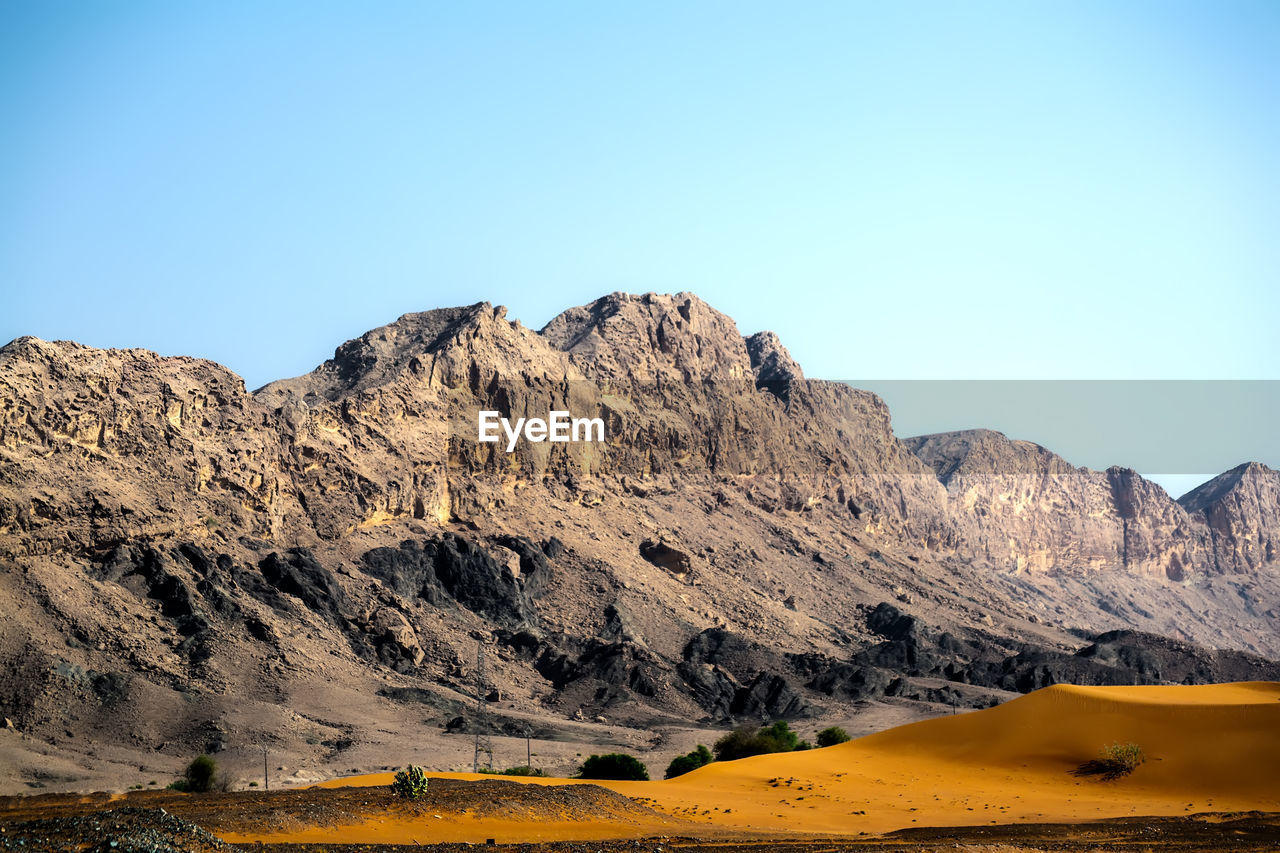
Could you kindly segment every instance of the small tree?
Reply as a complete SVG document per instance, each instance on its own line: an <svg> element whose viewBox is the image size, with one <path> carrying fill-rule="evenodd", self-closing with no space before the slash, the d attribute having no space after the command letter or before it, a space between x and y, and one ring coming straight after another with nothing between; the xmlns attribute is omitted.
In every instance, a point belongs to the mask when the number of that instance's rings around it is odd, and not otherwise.
<svg viewBox="0 0 1280 853"><path fill-rule="evenodd" d="M665 772L664 778L669 779L675 778L712 762L714 758L706 745L698 744L694 750L687 754L679 756L672 760Z"/></svg>
<svg viewBox="0 0 1280 853"><path fill-rule="evenodd" d="M759 736L768 744L776 745L777 749L769 749L768 752L787 752L796 750L800 744L799 736L789 728L789 724L784 720L778 720L768 727L761 729Z"/></svg>
<svg viewBox="0 0 1280 853"><path fill-rule="evenodd" d="M827 747L847 742L852 739L843 728L833 726L818 732L816 739L817 747Z"/></svg>
<svg viewBox="0 0 1280 853"><path fill-rule="evenodd" d="M189 764L184 774L185 790L192 793L206 793L214 789L217 766L215 760L207 755L200 755Z"/></svg>
<svg viewBox="0 0 1280 853"><path fill-rule="evenodd" d="M407 799L416 799L426 795L428 788L428 781L422 768L414 765L409 765L406 770L397 772L391 787L394 795Z"/></svg>
<svg viewBox="0 0 1280 853"><path fill-rule="evenodd" d="M779 720L771 725L754 730L748 726L739 727L716 741L714 748L716 760L727 761L763 754L794 751L802 747L802 743L785 720ZM808 744L804 743L803 748L808 748Z"/></svg>
<svg viewBox="0 0 1280 853"><path fill-rule="evenodd" d="M755 730L749 726L740 726L716 740L713 746L716 760L723 761L730 761L760 753L755 742Z"/></svg>
<svg viewBox="0 0 1280 853"><path fill-rule="evenodd" d="M620 753L614 753L603 755L591 755L583 764L577 774L578 778L589 779L635 781L649 781L649 775L646 766L633 756Z"/></svg>

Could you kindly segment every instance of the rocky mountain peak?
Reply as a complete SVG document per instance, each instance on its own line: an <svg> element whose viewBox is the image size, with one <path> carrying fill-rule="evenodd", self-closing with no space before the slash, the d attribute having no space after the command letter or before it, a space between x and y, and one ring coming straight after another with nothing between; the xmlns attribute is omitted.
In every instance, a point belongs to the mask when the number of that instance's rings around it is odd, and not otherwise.
<svg viewBox="0 0 1280 853"><path fill-rule="evenodd" d="M1260 463L1250 462L1238 466L1214 478L1181 498L1178 503L1189 512L1204 518L1216 547L1216 567L1219 572L1246 573L1274 563L1280 555L1280 473Z"/></svg>
<svg viewBox="0 0 1280 853"><path fill-rule="evenodd" d="M15 359L28 358L40 352L42 346L52 346L48 343L34 336L21 336L0 348L0 358L6 362Z"/></svg>
<svg viewBox="0 0 1280 853"><path fill-rule="evenodd" d="M1190 512L1204 512L1221 501L1232 493L1267 487L1280 478L1280 473L1258 462L1247 462L1239 465L1213 478L1180 498L1178 502Z"/></svg>
<svg viewBox="0 0 1280 853"><path fill-rule="evenodd" d="M745 341L757 386L780 396L788 395L791 384L805 379L800 366L793 358L773 331L761 331L746 338Z"/></svg>
<svg viewBox="0 0 1280 853"><path fill-rule="evenodd" d="M692 293L670 294L610 294L589 304L567 310L550 321L539 333L555 348L569 353L573 362L590 378L672 378L687 382L707 380L749 380L753 375L747 348L732 319L715 310Z"/></svg>
<svg viewBox="0 0 1280 853"><path fill-rule="evenodd" d="M1136 471L1130 468L1118 466L1112 466L1106 470L1106 475L1111 485L1117 511L1123 519L1133 519L1141 516L1155 505L1171 505L1171 499L1161 486L1144 478Z"/></svg>
<svg viewBox="0 0 1280 853"><path fill-rule="evenodd" d="M909 449L934 469L940 481L949 487L960 484L963 479L996 476L1023 476L1076 471L1068 462L1040 445L1027 441L1011 439L999 432L987 429L972 429L911 437L902 440Z"/></svg>
<svg viewBox="0 0 1280 853"><path fill-rule="evenodd" d="M338 347L333 357L306 376L271 383L256 392L261 399L316 396L332 401L399 382L450 387L473 385L496 376L515 378L523 376L558 379L574 375L567 359L547 345L541 336L516 321L506 320L507 308L482 302L468 306L405 314L392 323L376 328Z"/></svg>
<svg viewBox="0 0 1280 853"><path fill-rule="evenodd" d="M47 341L33 336L21 336L0 348L0 388L9 380L15 383L10 397L15 401L22 395L48 395L53 398L69 394L101 399L113 391L123 389L126 394L149 388L158 380L171 392L180 387L203 384L221 394L244 392L243 380L231 370L213 361L187 356L164 356L144 348L101 349L66 340ZM90 390L78 387L78 383L87 384Z"/></svg>

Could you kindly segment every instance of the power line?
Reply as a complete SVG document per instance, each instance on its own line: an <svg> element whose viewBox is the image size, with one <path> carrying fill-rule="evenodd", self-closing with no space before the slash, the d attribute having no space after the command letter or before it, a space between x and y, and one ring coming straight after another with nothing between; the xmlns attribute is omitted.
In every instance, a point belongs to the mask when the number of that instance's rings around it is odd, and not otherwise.
<svg viewBox="0 0 1280 853"><path fill-rule="evenodd" d="M487 768L493 770L493 754L487 705L487 680L483 644L482 640L477 639L475 678L475 708L473 724L475 729L475 745L473 761L473 773L479 773L481 752L486 754Z"/></svg>

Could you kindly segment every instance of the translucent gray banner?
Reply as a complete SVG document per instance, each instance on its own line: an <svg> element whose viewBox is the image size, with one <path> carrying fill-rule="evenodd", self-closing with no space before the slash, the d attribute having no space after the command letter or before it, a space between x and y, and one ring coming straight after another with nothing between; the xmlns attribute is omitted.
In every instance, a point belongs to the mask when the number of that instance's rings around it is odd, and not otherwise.
<svg viewBox="0 0 1280 853"><path fill-rule="evenodd" d="M1132 468L1161 484L1172 496L1179 496L1207 479L1244 462L1255 461L1280 469L1280 381L1268 380L971 380L845 380L849 385L878 394L889 406L895 433L899 438L983 427L1044 446L1073 464L1100 470L1115 465Z"/></svg>

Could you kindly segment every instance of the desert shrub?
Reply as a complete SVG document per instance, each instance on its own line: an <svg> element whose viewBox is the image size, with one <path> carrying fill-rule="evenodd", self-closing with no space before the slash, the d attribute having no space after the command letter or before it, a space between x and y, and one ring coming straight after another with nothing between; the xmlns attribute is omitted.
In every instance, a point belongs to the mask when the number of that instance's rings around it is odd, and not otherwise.
<svg viewBox="0 0 1280 853"><path fill-rule="evenodd" d="M391 787L394 795L408 799L416 799L425 795L428 789L428 781L422 768L410 764L405 770L397 772Z"/></svg>
<svg viewBox="0 0 1280 853"><path fill-rule="evenodd" d="M760 736L777 744L778 748L770 751L777 752L795 751L802 744L797 734L791 730L786 720L778 720L768 727L761 729Z"/></svg>
<svg viewBox="0 0 1280 853"><path fill-rule="evenodd" d="M541 769L524 766L517 766L499 770L484 768L479 768L477 772L481 774L489 775L528 777L546 777L548 774Z"/></svg>
<svg viewBox="0 0 1280 853"><path fill-rule="evenodd" d="M1130 774L1145 761L1145 756L1141 747L1135 743L1119 744L1115 743L1101 748L1099 757L1082 763L1073 771L1076 776L1097 776L1106 781L1117 779Z"/></svg>
<svg viewBox="0 0 1280 853"><path fill-rule="evenodd" d="M1130 773L1145 761L1145 756L1141 747L1135 743L1118 744L1118 743L1103 748L1101 752L1103 760L1111 764L1126 773Z"/></svg>
<svg viewBox="0 0 1280 853"><path fill-rule="evenodd" d="M748 726L739 727L716 741L714 748L716 760L727 761L763 754L794 751L800 747L801 742L785 720L780 720L769 726L754 730Z"/></svg>
<svg viewBox="0 0 1280 853"><path fill-rule="evenodd" d="M650 777L644 764L633 756L620 753L613 753L604 755L590 755L582 765L577 776L584 779L617 780L648 781Z"/></svg>
<svg viewBox="0 0 1280 853"><path fill-rule="evenodd" d="M503 771L503 775L510 776L535 777L546 777L548 774L543 770L539 768L535 768L525 765L510 767Z"/></svg>
<svg viewBox="0 0 1280 853"><path fill-rule="evenodd" d="M852 739L843 728L833 726L818 732L816 739L817 746L821 748L835 745L846 742Z"/></svg>
<svg viewBox="0 0 1280 853"><path fill-rule="evenodd" d="M734 760L756 754L760 754L760 750L755 749L755 742L756 730L750 726L739 726L717 740L713 746L716 760L725 761Z"/></svg>
<svg viewBox="0 0 1280 853"><path fill-rule="evenodd" d="M207 755L200 755L189 764L184 774L185 788L178 789L193 793L206 793L216 788L215 780L217 772L217 766L215 760Z"/></svg>
<svg viewBox="0 0 1280 853"><path fill-rule="evenodd" d="M694 750L687 754L679 756L672 760L665 771L664 778L669 779L678 777L707 764L714 760L712 753L706 746L699 744Z"/></svg>

